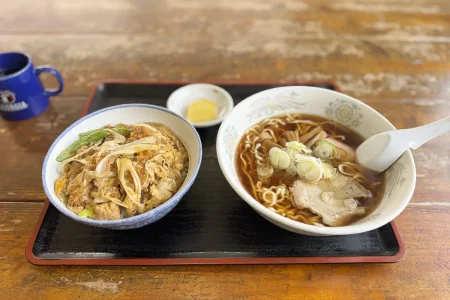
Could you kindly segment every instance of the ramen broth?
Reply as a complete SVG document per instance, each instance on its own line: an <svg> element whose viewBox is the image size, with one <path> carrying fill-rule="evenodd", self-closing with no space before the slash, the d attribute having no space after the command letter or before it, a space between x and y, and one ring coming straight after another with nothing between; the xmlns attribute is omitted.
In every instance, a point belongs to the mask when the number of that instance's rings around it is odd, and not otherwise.
<svg viewBox="0 0 450 300"><path fill-rule="evenodd" d="M296 206L292 190L294 183L299 180L299 174L293 174L277 168L273 168L273 172L271 176L262 180L257 171L259 165L268 165L269 147L264 147L260 136L265 132L271 136L270 141L276 143L281 147L285 147L285 132L298 132L298 137L303 136L317 127L321 127L328 137L339 139L354 150L363 142L363 138L353 131L339 124L317 116L301 114L289 114L266 119L248 129L238 144L236 155L236 169L240 181L248 193L266 207L288 218L309 224L321 226L331 226L324 223L322 216L315 213L310 209ZM358 165L354 176L346 176L350 178L356 177L358 181L368 192L369 197L358 197L354 200L364 209L364 213L360 213L346 217L338 226L344 226L358 221L371 213L381 200L384 188L383 175L363 168ZM271 198L263 199L264 191L272 191L278 197L275 206ZM334 159L327 162L337 170L337 175L342 176L337 169L343 164L339 161ZM356 165L353 160L349 164L356 169ZM323 179L315 185L320 185L327 180ZM309 146L313 151L316 144ZM280 192L275 192L280 189L285 191ZM306 120L308 123L299 123Z"/></svg>

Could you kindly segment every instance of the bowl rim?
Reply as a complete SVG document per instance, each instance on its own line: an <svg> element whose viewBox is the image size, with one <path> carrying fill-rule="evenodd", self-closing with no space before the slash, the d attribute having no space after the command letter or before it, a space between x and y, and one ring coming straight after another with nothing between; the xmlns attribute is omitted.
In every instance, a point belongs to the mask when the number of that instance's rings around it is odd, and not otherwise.
<svg viewBox="0 0 450 300"><path fill-rule="evenodd" d="M209 88L214 88L219 90L222 95L224 95L227 101L227 110L223 116L214 120L210 121L200 122L189 122L196 128L202 128L211 127L219 124L225 119L226 119L234 107L234 102L232 97L226 90L219 86L213 84L207 83L203 83L193 83L184 85L178 88L170 94L166 102L166 107L170 110L182 115L171 108L174 106L170 104L172 98L173 100L176 93L177 93L184 89L189 89L194 87Z"/></svg>
<svg viewBox="0 0 450 300"><path fill-rule="evenodd" d="M190 188L194 182L199 171L202 159L202 145L200 137L196 129L182 116L163 107L149 104L133 103L128 103L104 108L93 112L83 117L76 121L64 130L55 140L50 147L44 159L42 170L42 182L46 196L59 211L70 218L83 223L95 226L122 225L130 223L139 223L143 220L157 216L170 206L172 202L179 201ZM50 155L54 150L54 148L66 134L73 130L73 128L82 122L104 112L129 107L140 107L153 109L169 113L185 122L194 133L197 139L199 150L198 158L192 175L184 187L179 189L175 195L159 206L142 214L131 217L118 220L97 220L81 217L69 211L67 208L63 210L59 209L57 203L62 202L56 197L55 199L51 194L49 188L46 183L46 174L48 162Z"/></svg>
<svg viewBox="0 0 450 300"><path fill-rule="evenodd" d="M382 227L397 217L406 207L410 201L414 192L416 183L416 171L414 159L411 151L407 150L404 154L411 163L412 173L412 177L411 188L406 192L402 198L402 203L395 209L377 219L378 221L369 226L366 224L354 224L337 227L323 227L310 225L289 219L278 214L266 208L249 194L241 185L236 185L232 179L234 175L226 171L224 159L219 151L219 139L223 136L225 129L225 123L222 123L217 134L216 145L216 152L218 157L219 165L226 179L230 185L240 197L252 207L256 212L265 216L269 219L282 224L284 226L298 231L311 233L317 235L329 236L334 235L343 235L356 234L370 231ZM313 91L321 90L319 91L335 96L343 97L348 100L356 103L367 109L372 113L383 119L389 127L396 131L395 126L380 113L360 100L339 92L316 87L302 86L284 86L270 89L256 93L246 98L236 105L233 111L238 110L245 103L255 98L259 98L266 94L278 91L289 90L294 88ZM284 228L277 224L274 225ZM234 162L235 157L233 157L233 164ZM240 184L239 178L237 181ZM230 117L231 114L226 117Z"/></svg>

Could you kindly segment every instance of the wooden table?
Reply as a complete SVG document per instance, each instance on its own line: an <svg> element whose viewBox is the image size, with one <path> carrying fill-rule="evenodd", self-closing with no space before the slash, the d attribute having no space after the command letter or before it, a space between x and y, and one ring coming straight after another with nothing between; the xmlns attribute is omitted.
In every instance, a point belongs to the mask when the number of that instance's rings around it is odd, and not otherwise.
<svg viewBox="0 0 450 300"><path fill-rule="evenodd" d="M171 81L260 81L331 80L336 82L345 93L361 99L380 112L399 128L417 126L450 115L450 4L449 0L317 1L264 1L242 0L192 1L176 0L154 1L96 0L23 1L2 1L0 18L0 51L18 50L30 53L36 64L51 64L62 72L67 86L62 95L52 100L52 107L39 117L23 122L0 122L0 299L11 299L234 299L450 299L450 134L442 136L414 152L417 168L417 188L410 205L396 220L408 251L404 259L396 264L292 265L252 266L90 267L38 267L26 262L24 249L45 200L40 174L42 161L49 146L59 133L78 118L92 86L98 81L110 79L131 79ZM45 78L47 86L56 85L52 79Z"/></svg>

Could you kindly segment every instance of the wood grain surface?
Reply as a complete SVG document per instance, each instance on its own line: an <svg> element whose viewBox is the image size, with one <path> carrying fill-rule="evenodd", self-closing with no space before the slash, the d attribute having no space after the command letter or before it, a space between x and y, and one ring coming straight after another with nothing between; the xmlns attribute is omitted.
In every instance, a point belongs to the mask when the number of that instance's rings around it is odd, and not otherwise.
<svg viewBox="0 0 450 300"><path fill-rule="evenodd" d="M450 207L410 207L396 220L407 248L406 258L396 264L290 265L257 266L164 266L142 267L51 267L33 266L24 259L24 249L33 225L37 219L43 203L14 203L2 202L0 206L0 268L3 278L0 288L2 299L60 299L58 296L68 299L239 299L445 299L448 295L449 255L450 241L447 237L450 224L449 216Z"/></svg>
<svg viewBox="0 0 450 300"><path fill-rule="evenodd" d="M52 100L52 106L39 117L21 122L0 121L0 243L0 299L350 299L450 299L450 249L449 228L450 206L450 134L445 135L414 151L417 170L417 187L411 203L396 221L406 245L406 257L398 264L344 265L223 266L144 267L39 267L29 264L24 257L24 248L45 199L41 184L41 165L46 152L57 135L78 118L92 86L97 82L110 79L128 79L166 81L231 81L235 82L324 80L336 82L345 93L362 100L380 112L398 128L417 126L450 115L450 1L444 0L282 1L243 0L191 1L176 0L150 1L103 0L91 1L18 0L1 2L0 27L0 52L16 50L29 52L36 64L50 64L62 72L66 85L64 92ZM56 85L52 78L43 77L46 87Z"/></svg>

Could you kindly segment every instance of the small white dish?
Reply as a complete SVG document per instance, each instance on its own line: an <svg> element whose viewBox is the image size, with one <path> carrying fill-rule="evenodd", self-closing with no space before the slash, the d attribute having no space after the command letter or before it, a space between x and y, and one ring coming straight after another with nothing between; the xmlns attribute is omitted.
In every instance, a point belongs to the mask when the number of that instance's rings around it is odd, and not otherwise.
<svg viewBox="0 0 450 300"><path fill-rule="evenodd" d="M227 91L220 87L215 85L204 83L197 83L186 85L174 91L169 97L165 106L170 110L185 117L186 117L188 107L191 103L201 99L208 99L215 102L217 105L217 118L213 120L205 122L190 122L194 127L199 128L211 127L220 123L224 120L233 108L234 104L232 97Z"/></svg>

